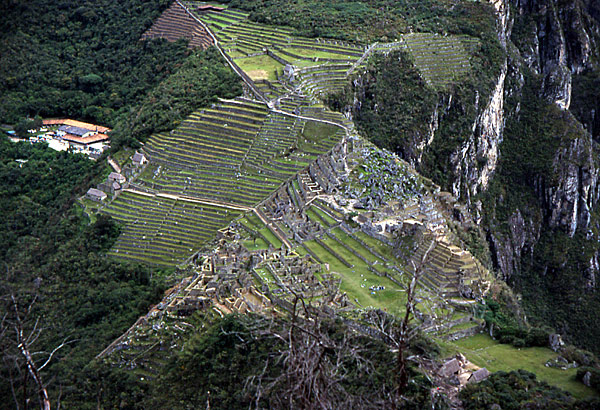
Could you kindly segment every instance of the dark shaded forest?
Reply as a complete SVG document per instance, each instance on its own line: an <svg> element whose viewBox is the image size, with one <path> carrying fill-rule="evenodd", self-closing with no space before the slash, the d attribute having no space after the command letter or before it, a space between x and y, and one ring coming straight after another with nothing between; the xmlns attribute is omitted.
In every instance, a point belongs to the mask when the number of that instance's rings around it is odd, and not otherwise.
<svg viewBox="0 0 600 410"><path fill-rule="evenodd" d="M24 333L39 331L38 339L31 345L35 351L49 352L64 342L68 343L55 354L43 374L53 399L61 392L67 398L80 380L80 372L99 352L124 331L141 315L146 313L150 305L159 301L162 295L164 274L150 267L125 264L106 258L103 254L118 236L119 229L112 220L101 216L90 226L80 209L74 203L74 197L83 194L104 164L92 163L86 156L54 151L44 146L10 142L4 136L0 141L0 205L3 210L0 216L2 275L0 290L0 310L5 321L16 320L17 312L31 311L23 323ZM16 349L18 340L12 328L4 328L4 320L0 348L3 359L0 371L0 396L10 407L23 405L20 401L16 403L10 397L27 398L36 391L22 358ZM21 164L18 159L27 161Z"/></svg>
<svg viewBox="0 0 600 410"><path fill-rule="evenodd" d="M15 123L22 117L39 115L43 117L66 116L114 127L119 117L127 112L128 107L141 101L149 90L175 71L189 53L184 41L173 43L163 41L139 42L140 36L170 3L170 0L154 0L146 2L127 0L116 3L108 0L96 1L83 0L69 1L64 0L51 2L43 0L26 1L4 0L0 6L2 17L0 24L0 49L2 56L0 60L0 123Z"/></svg>

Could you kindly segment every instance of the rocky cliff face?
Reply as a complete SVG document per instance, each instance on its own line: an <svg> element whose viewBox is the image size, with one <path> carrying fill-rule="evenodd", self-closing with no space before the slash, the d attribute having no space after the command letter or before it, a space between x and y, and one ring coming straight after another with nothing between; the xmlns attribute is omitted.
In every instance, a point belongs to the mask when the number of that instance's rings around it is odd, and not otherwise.
<svg viewBox="0 0 600 410"><path fill-rule="evenodd" d="M473 131L468 140L464 143L451 155L450 160L455 178L452 183L452 191L455 196L460 197L462 192L465 192L467 204L471 202L471 198L481 191L486 189L497 167L499 155L499 147L502 141L504 125L504 86L507 70L507 65L505 61L491 97L486 107L473 125Z"/></svg>
<svg viewBox="0 0 600 410"><path fill-rule="evenodd" d="M519 17L533 23L524 28L523 38L517 42L523 57L528 66L537 73L544 76L543 92L545 97L563 109L568 109L571 101L572 79L572 74L581 72L593 65L593 58L598 49L598 38L600 38L600 28L598 20L600 6L593 0L563 2L559 3L555 0L512 0L513 5Z"/></svg>
<svg viewBox="0 0 600 410"><path fill-rule="evenodd" d="M590 135L569 112L564 111L562 122L564 128L555 130L555 137L560 140L558 147L552 154L552 175L538 175L533 182L535 193L538 199L538 206L515 210L508 219L508 231L500 233L491 228L489 236L497 267L504 278L510 278L520 271L520 260L527 255L532 255L543 227L563 229L571 239L578 230L585 232L588 239L592 238L592 212L597 203L599 195L598 179L599 169L594 157L594 143ZM514 39L518 48L508 68L511 76L518 77L526 67L544 78L539 94L563 110L568 109L571 101L571 75L590 67L596 42L597 23L585 13L592 8L581 2L573 2L559 7L554 0L518 0L513 2L518 21L518 38ZM590 283L595 283L598 256L590 259L589 270ZM504 112L505 117L519 117L519 103L511 112ZM508 93L519 93L519 82L512 81L517 86L505 91L508 99ZM499 149L495 148L489 153L495 157ZM522 61L523 67L518 67L517 61Z"/></svg>
<svg viewBox="0 0 600 410"><path fill-rule="evenodd" d="M599 170L593 158L592 142L590 136L582 130L580 136L572 140L559 149L554 157L553 166L555 173L555 183L544 187L545 182L536 183L536 190L543 199L544 207L548 216L547 220L550 227L560 227L565 228L570 238L579 229L585 232L589 230L591 222L591 213L598 200L598 180Z"/></svg>

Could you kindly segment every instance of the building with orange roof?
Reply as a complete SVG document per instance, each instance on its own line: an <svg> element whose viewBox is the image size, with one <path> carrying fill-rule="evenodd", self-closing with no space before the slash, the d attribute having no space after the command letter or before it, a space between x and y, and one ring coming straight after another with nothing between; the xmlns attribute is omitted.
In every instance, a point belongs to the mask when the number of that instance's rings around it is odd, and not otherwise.
<svg viewBox="0 0 600 410"><path fill-rule="evenodd" d="M46 119L42 121L43 125L62 125L76 127L81 128L100 133L106 133L111 131L110 128L88 123L70 119Z"/></svg>
<svg viewBox="0 0 600 410"><path fill-rule="evenodd" d="M102 142L108 142L111 138L106 134L111 131L111 129L103 126L70 119L46 119L42 121L44 126L59 126L57 134L59 136L65 141L78 146L88 146L91 144Z"/></svg>

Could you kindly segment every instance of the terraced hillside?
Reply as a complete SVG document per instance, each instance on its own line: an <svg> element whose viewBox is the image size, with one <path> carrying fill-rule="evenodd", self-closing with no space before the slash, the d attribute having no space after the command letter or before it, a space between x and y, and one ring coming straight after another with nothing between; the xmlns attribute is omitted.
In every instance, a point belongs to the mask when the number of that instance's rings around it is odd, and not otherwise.
<svg viewBox="0 0 600 410"><path fill-rule="evenodd" d="M118 200L113 202L103 211L123 224L124 229L115 245L109 254L120 258L167 266L171 266L189 256L203 241L214 236L215 231L239 214L237 210L168 197L126 191L121 193Z"/></svg>
<svg viewBox="0 0 600 410"><path fill-rule="evenodd" d="M197 16L213 31L225 53L253 80L266 97L272 100L285 96L292 90L312 97L313 103L322 96L343 86L349 70L357 68L356 62L364 55L365 47L340 41L294 37L291 29L260 24L249 21L247 13L226 9L222 11L195 12ZM186 5L190 11L197 10L197 3L187 2ZM283 72L286 66L293 68L293 72Z"/></svg>
<svg viewBox="0 0 600 410"><path fill-rule="evenodd" d="M465 46L473 45L476 40L463 36L443 36L427 33L413 33L402 36L408 51L412 58L414 63L427 83L432 86L443 87L455 81L465 74L470 70L469 54L466 52Z"/></svg>
<svg viewBox="0 0 600 410"><path fill-rule="evenodd" d="M447 85L469 69L468 55L462 44L469 45L467 39L426 34L409 34L394 43L366 46L331 40L294 37L290 28L264 25L250 21L247 13L227 8L207 8L207 3L175 1L145 36L166 34L171 39L197 29L206 37L209 30L217 40L220 50L254 95L227 101L195 112L173 131L153 135L143 149L151 162L136 179L130 182L130 190L164 200L164 194L175 198L220 206L231 211L228 215L255 207L269 197L283 184L290 180L296 205L303 206L319 192L326 192L340 182L325 169L330 160L319 157L328 152L347 134L352 135L353 123L340 114L328 111L322 107L322 99L328 94L344 88L350 74L364 66L370 54L401 48L406 48L429 85L439 87ZM137 252L121 240L115 247L114 255L127 253L128 258L154 259L159 263L180 261L210 236L199 235L196 243L187 243L176 251L168 250L168 242L158 241L150 254L147 250ZM444 270L448 265L454 268L454 255L438 243L439 265L432 269L427 283L440 288L448 277ZM116 199L105 212L121 211L133 215L137 204L124 196ZM313 205L309 210L307 224L317 227L324 221L323 229L330 230L326 214ZM199 219L194 222L199 232L216 232L215 219ZM330 232L328 238L316 239L315 248L334 249L326 241L335 241L336 236ZM123 218L127 226L124 238L134 239L135 233L130 219ZM155 225L152 215L141 214L141 220ZM143 249L148 239L142 239L136 249ZM140 231L144 238L153 237ZM268 105L252 98L268 101ZM455 287L446 290L455 294Z"/></svg>
<svg viewBox="0 0 600 410"><path fill-rule="evenodd" d="M213 44L212 39L201 25L184 10L178 2L173 2L171 6L164 12L142 36L142 40L157 38L164 38L171 42L183 39L189 40L189 47L192 48L198 47L203 48L207 48Z"/></svg>
<svg viewBox="0 0 600 410"><path fill-rule="evenodd" d="M256 205L268 197L284 182L293 177L340 141L345 134L343 129L334 125L300 118L268 110L265 104L242 98L221 101L218 105L194 113L173 132L153 135L143 149L150 162L137 178L130 182L130 191L120 195L102 211L114 216L125 225L124 233L113 249L112 255L162 264L172 264L180 262L197 250L199 244L210 238L235 215ZM172 230L173 225L186 228L182 244L172 247L178 236L179 229ZM186 212L179 212L179 204L187 204ZM151 210L137 213L139 208Z"/></svg>

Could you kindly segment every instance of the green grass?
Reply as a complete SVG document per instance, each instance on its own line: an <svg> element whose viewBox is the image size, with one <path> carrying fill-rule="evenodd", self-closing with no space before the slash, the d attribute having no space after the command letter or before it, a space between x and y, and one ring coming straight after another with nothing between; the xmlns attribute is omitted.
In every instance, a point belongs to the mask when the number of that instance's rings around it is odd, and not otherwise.
<svg viewBox="0 0 600 410"><path fill-rule="evenodd" d="M337 53L329 52L318 50L313 50L309 49L292 47L284 48L282 50L296 55L302 57L313 58L336 59L341 59L356 60L357 58L353 56L344 55L343 53ZM316 42L314 46L318 46Z"/></svg>
<svg viewBox="0 0 600 410"><path fill-rule="evenodd" d="M281 247L282 243L273 233L269 228L265 226L264 228L259 231L273 246L276 249Z"/></svg>
<svg viewBox="0 0 600 410"><path fill-rule="evenodd" d="M347 268L342 262L320 245L314 241L307 241L303 243L325 263L329 263L330 271L340 274L342 281L340 289L348 294L349 299L354 304L356 299L362 307L370 307L382 309L394 314L400 314L404 311L405 299L405 295L397 285L387 278L378 276L367 270L367 266L363 261L341 249L340 244L325 241L327 244L351 263L355 265L353 268ZM378 285L385 286L385 290L379 291L372 294L369 288ZM364 284L364 288L360 286Z"/></svg>
<svg viewBox="0 0 600 410"><path fill-rule="evenodd" d="M544 366L548 360L556 358L558 354L547 348L538 347L522 348L516 348L510 345L501 344L493 340L486 334L479 334L454 342L439 342L444 346L455 351L459 351L475 364L481 367L486 367L490 372L501 371L507 371L522 369L535 373L539 379L569 392L578 398L593 396L595 392L581 383L575 380L576 369L563 370Z"/></svg>
<svg viewBox="0 0 600 410"><path fill-rule="evenodd" d="M276 81L277 79L276 74L277 70L282 70L284 66L268 55L262 55L248 58L237 59L235 60L236 64L250 76L253 80L266 79L270 81Z"/></svg>
<svg viewBox="0 0 600 410"><path fill-rule="evenodd" d="M374 238L363 232L359 231L354 234L354 235L361 240L367 245L383 256L387 258L396 259L393 256L393 249L386 244Z"/></svg>
<svg viewBox="0 0 600 410"><path fill-rule="evenodd" d="M310 208L306 210L306 214L310 220L317 223L323 227L324 228L328 228L328 224L317 214L315 212L313 208L314 207L308 207Z"/></svg>
<svg viewBox="0 0 600 410"><path fill-rule="evenodd" d="M244 247L245 247L250 251L252 251L262 249L268 249L268 244L260 237L256 239L256 241L252 240L248 240L243 242Z"/></svg>
<svg viewBox="0 0 600 410"><path fill-rule="evenodd" d="M307 121L303 131L303 135L308 141L313 142L317 142L331 137L335 134L339 127L329 124L320 122L312 121Z"/></svg>
<svg viewBox="0 0 600 410"><path fill-rule="evenodd" d="M329 225L331 226L337 224L337 221L327 214L320 209L314 206L309 207Z"/></svg>
<svg viewBox="0 0 600 410"><path fill-rule="evenodd" d="M336 227L332 232L336 237L346 244L354 249L358 253L364 257L372 263L377 261L381 264L385 262L373 254L367 249L341 229Z"/></svg>

